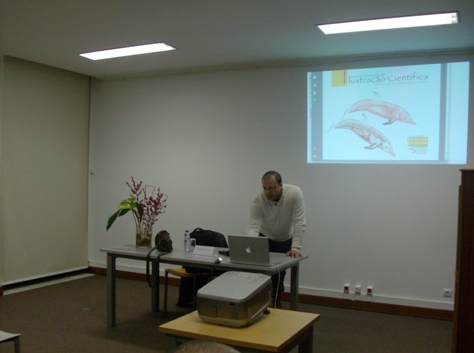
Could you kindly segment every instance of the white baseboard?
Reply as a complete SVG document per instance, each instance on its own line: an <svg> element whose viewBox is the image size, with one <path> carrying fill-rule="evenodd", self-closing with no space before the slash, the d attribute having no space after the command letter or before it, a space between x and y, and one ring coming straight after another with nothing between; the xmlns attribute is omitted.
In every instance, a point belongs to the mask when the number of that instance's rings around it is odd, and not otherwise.
<svg viewBox="0 0 474 353"><path fill-rule="evenodd" d="M355 293L345 294L338 291L323 289L303 287L301 285L299 289L299 294L304 294L312 296L316 296L357 301L364 302L369 302L394 305L406 306L420 308L434 309L452 311L454 310L454 301L434 301L411 298L407 298L393 297L385 295L375 294L371 296L364 294L356 295ZM285 286L285 290L289 290L289 286Z"/></svg>
<svg viewBox="0 0 474 353"><path fill-rule="evenodd" d="M450 311L454 311L454 305L453 301L433 301L414 298L400 298L377 294L370 296L363 294L357 295L353 293L347 294L332 290L299 286L299 294L303 294L311 296L316 296L340 299L344 299L377 303L395 305L406 306L420 308L445 310ZM135 266L130 264L124 265L116 263L116 269L121 271L144 274L145 270L143 264ZM89 262L89 267L106 268L106 264L97 262ZM164 268L173 267L177 267L172 265L162 264L160 267L160 276L164 276ZM290 288L289 284L285 284L285 290L288 292Z"/></svg>

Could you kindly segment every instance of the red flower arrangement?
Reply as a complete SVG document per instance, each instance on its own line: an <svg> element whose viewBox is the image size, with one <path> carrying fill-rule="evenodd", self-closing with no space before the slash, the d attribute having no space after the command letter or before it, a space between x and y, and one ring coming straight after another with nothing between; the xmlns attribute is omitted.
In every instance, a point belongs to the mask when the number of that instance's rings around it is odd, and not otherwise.
<svg viewBox="0 0 474 353"><path fill-rule="evenodd" d="M136 227L136 246L149 246L150 244L152 233L152 228L158 219L158 215L165 213L165 209L167 206L167 195L160 192L160 188L158 187L147 185L143 186L143 182L136 183L132 176L132 184L126 182L131 191L130 195L131 197L124 200L118 206L119 210L108 219L107 226L108 231L117 218L131 211L132 212ZM147 189L153 188L152 189L150 194L147 193Z"/></svg>

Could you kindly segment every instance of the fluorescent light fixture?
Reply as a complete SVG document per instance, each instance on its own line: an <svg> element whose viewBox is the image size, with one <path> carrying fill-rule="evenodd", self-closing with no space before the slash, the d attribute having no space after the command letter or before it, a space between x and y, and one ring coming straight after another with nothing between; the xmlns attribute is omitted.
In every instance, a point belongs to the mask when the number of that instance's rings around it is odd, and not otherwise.
<svg viewBox="0 0 474 353"><path fill-rule="evenodd" d="M317 26L326 34L332 34L353 32L388 29L401 28L416 27L437 25L454 24L459 22L457 12L451 12L449 13L433 14L402 17L396 17L392 18L367 20L339 23L319 25Z"/></svg>
<svg viewBox="0 0 474 353"><path fill-rule="evenodd" d="M92 60L98 60L129 56L144 54L166 51L175 50L175 48L164 43L155 43L151 44L141 45L136 46L105 50L93 52L78 54Z"/></svg>

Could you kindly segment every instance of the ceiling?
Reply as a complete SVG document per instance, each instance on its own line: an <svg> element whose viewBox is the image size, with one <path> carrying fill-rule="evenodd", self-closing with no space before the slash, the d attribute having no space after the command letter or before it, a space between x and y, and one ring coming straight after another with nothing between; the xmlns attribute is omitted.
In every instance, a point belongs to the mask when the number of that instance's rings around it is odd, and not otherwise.
<svg viewBox="0 0 474 353"><path fill-rule="evenodd" d="M474 47L474 0L468 0L230 0L0 0L0 54L11 56L103 79L113 79L164 74L292 63L298 61L309 61L332 57L407 52L465 50L472 51ZM458 10L461 22L455 25L330 35L324 35L315 24L441 12ZM178 49L174 51L107 60L95 61L80 57L79 53L154 42L164 42Z"/></svg>

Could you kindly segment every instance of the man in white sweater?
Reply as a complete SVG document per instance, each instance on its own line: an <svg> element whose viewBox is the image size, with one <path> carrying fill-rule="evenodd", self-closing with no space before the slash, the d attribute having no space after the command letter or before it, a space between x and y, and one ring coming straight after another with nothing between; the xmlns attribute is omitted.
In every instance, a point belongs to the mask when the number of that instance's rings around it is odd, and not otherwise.
<svg viewBox="0 0 474 353"><path fill-rule="evenodd" d="M302 240L306 225L305 218L305 208L303 196L301 189L296 186L282 183L281 175L275 171L266 172L261 179L263 190L253 201L250 212L250 219L248 225L248 234L255 236L265 236L269 238L270 252L281 252L293 257L301 257L301 252ZM279 275L277 274L272 276L274 301L276 307L281 307L281 295L284 291L284 287L283 283L286 272L284 271Z"/></svg>

